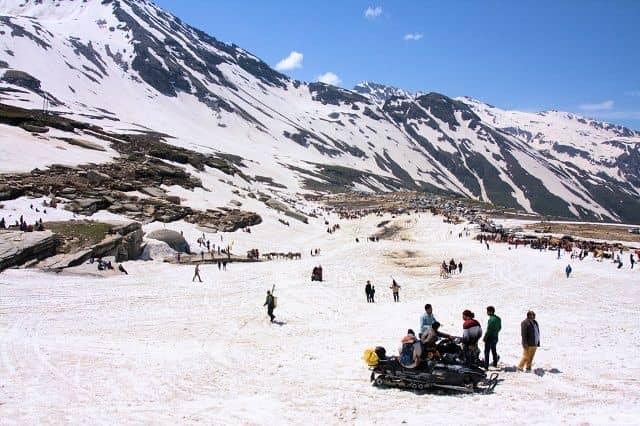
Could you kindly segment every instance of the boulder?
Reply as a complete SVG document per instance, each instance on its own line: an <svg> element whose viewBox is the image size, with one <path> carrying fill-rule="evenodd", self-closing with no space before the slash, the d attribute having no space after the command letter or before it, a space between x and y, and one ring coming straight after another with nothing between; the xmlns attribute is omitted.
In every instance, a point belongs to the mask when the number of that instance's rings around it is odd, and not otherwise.
<svg viewBox="0 0 640 426"><path fill-rule="evenodd" d="M179 196L174 196L168 195L164 197L168 202L179 205L181 204L181 200Z"/></svg>
<svg viewBox="0 0 640 426"><path fill-rule="evenodd" d="M39 268L47 270L54 270L58 271L63 269L80 265L88 260L91 257L92 249L86 249L78 252L67 254L61 254L53 256L44 260L37 264Z"/></svg>
<svg viewBox="0 0 640 426"><path fill-rule="evenodd" d="M190 249L188 243L180 233L176 231L164 229L154 231L150 232L147 236L148 239L152 239L164 242L165 243L174 250L178 252L190 253Z"/></svg>
<svg viewBox="0 0 640 426"><path fill-rule="evenodd" d="M165 195L165 191L159 188L155 187L145 187L140 189L140 193L141 192L155 198L163 198Z"/></svg>
<svg viewBox="0 0 640 426"><path fill-rule="evenodd" d="M97 171L91 170L90 169L87 173L87 178L90 182L94 184L98 184L111 180L111 177L108 175Z"/></svg>
<svg viewBox="0 0 640 426"><path fill-rule="evenodd" d="M92 214L99 210L107 208L109 204L105 199L93 198L84 198L80 199L76 199L70 206L70 209L75 212L84 212Z"/></svg>
<svg viewBox="0 0 640 426"><path fill-rule="evenodd" d="M10 200L18 198L24 194L24 188L18 188L13 186L5 185L0 185L0 201Z"/></svg>
<svg viewBox="0 0 640 426"><path fill-rule="evenodd" d="M36 232L2 231L0 234L0 271L10 267L18 266L35 259L40 260L55 255L57 247L60 243L58 237L50 231Z"/></svg>
<svg viewBox="0 0 640 426"><path fill-rule="evenodd" d="M129 212L137 212L141 211L141 207L135 204L129 203L127 203L123 205L123 207L124 209Z"/></svg>
<svg viewBox="0 0 640 426"><path fill-rule="evenodd" d="M32 124L26 123L22 123L20 127L26 131L33 133L47 133L49 130L49 128Z"/></svg>

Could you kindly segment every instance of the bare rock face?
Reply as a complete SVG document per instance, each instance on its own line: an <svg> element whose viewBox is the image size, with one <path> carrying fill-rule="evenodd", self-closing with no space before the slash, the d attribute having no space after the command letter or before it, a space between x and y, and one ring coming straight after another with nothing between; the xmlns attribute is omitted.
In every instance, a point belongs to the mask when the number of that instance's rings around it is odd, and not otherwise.
<svg viewBox="0 0 640 426"><path fill-rule="evenodd" d="M0 232L0 271L11 267L23 265L25 263L34 260L40 260L54 255L59 244L59 241L56 235L50 231L36 232L6 231Z"/></svg>
<svg viewBox="0 0 640 426"><path fill-rule="evenodd" d="M308 223L308 218L303 214L299 212L293 210L288 206L282 202L278 200L271 198L266 198L263 202L269 207L273 209L277 210L283 213L287 216L295 219L303 223Z"/></svg>

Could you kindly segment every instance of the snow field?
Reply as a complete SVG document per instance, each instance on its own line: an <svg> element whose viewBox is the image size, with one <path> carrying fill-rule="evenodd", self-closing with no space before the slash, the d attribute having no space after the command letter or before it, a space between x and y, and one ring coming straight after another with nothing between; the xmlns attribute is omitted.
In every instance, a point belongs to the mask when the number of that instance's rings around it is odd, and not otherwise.
<svg viewBox="0 0 640 426"><path fill-rule="evenodd" d="M563 271L568 259L555 260L556 254L494 244L489 251L475 240L456 238L461 226L445 225L438 216L402 216L395 221L404 229L392 241L365 242L383 218L373 217L341 223L342 229L329 236L319 221L304 229L284 230L269 222L248 234L240 232L222 238L235 238L239 248L271 245L303 252L303 260L229 265L226 273L209 264L200 268L205 284L191 283L193 267L149 262L127 262L128 275L105 279L13 269L0 275L0 376L6 379L0 389L0 416L5 424L64 423L106 423L310 424L387 424L405 421L409 424L439 423L582 424L633 424L638 413L640 364L634 349L640 333L633 323L639 297L637 270L615 270L612 264L587 261L572 263L575 276L566 280ZM461 334L461 311L469 307L486 328L485 306L493 304L503 323L498 350L505 365L517 364L521 354L519 324L528 309L537 311L542 343L533 366L548 371L543 377L522 373L500 373L503 380L492 395L461 396L417 393L371 387L361 353L368 347L383 345L393 354L407 328L416 329L425 303L431 303L444 331ZM263 307L265 291L275 283L279 304L274 313L281 324L270 324ZM447 280L438 278L438 264L453 257L464 264L463 274ZM377 289L375 305L365 303L364 284L370 278ZM310 284L310 269L319 263L324 267L325 282ZM402 286L399 304L393 304L389 287L392 274ZM309 257L310 248L322 248L321 257ZM413 259L399 259L397 253L409 253ZM426 266L404 268L397 263Z"/></svg>

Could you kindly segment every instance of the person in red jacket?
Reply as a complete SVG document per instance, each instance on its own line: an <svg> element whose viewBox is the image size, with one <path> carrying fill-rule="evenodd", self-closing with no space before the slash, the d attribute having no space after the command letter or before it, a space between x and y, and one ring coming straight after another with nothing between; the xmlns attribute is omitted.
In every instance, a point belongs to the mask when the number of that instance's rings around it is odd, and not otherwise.
<svg viewBox="0 0 640 426"><path fill-rule="evenodd" d="M465 363L472 364L478 360L479 353L478 342L482 336L482 329L480 323L474 318L475 316L473 312L468 309L462 312L463 324L463 334L461 340L463 347L463 351Z"/></svg>

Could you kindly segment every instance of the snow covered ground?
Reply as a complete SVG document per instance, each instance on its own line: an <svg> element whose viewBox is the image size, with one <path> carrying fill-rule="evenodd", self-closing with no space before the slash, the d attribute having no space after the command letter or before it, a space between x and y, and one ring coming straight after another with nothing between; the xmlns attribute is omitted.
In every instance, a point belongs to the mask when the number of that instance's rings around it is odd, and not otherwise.
<svg viewBox="0 0 640 426"><path fill-rule="evenodd" d="M201 270L205 284L191 283L193 267L149 262L125 263L130 275L107 278L46 274L29 270L10 270L0 274L0 424L184 424L401 424L550 424L636 424L640 408L640 360L636 354L640 331L635 322L640 294L640 271L628 269L616 270L612 264L589 260L572 262L574 276L566 280L563 272L568 258L556 259L556 254L495 244L489 249L468 238L457 238L461 226L443 224L441 218L424 214L395 218L403 229L393 240L374 243L365 241L383 218L371 217L355 221L340 221L342 229L329 236L322 221L288 228L271 222L253 228L253 232L222 236L237 242L237 252L253 246L269 251L274 246L304 253L301 261L277 261L259 264L231 264L225 273L207 264ZM547 374L501 373L502 381L491 395L452 396L373 388L362 355L366 348L381 344L394 354L407 328L416 329L425 303L431 303L444 331L461 334L461 310L471 309L486 328L485 306L494 304L503 324L498 350L505 365L516 365L521 354L519 325L528 309L536 310L543 343L533 363ZM464 264L464 273L447 280L438 278L438 264L452 257ZM275 284L279 305L275 312L278 325L269 323L263 303L266 290ZM377 289L376 304L365 303L364 284L370 278ZM401 302L394 305L389 287L392 275L402 285ZM326 281L312 284L309 279L312 266L322 264ZM321 248L321 257L308 256L311 248Z"/></svg>

